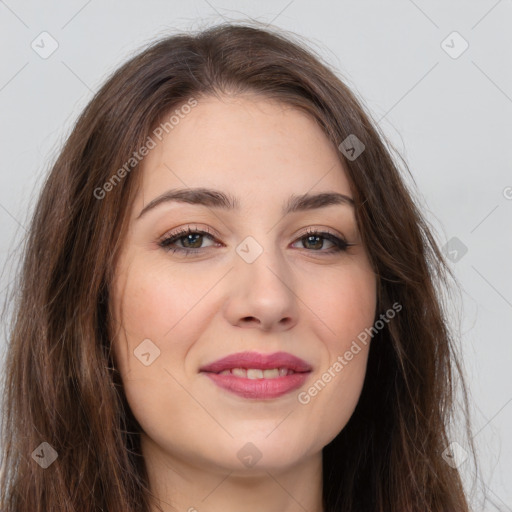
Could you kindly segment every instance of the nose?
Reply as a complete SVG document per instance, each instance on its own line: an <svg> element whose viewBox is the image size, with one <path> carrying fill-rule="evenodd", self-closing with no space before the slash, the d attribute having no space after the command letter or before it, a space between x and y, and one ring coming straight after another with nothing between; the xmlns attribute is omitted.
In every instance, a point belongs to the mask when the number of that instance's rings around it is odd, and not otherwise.
<svg viewBox="0 0 512 512"><path fill-rule="evenodd" d="M286 264L276 251L269 251L265 249L251 264L237 254L235 258L234 268L229 275L228 297L225 306L225 316L232 325L245 328L255 328L267 331L283 331L291 328L298 322L298 297L294 289L293 276Z"/></svg>

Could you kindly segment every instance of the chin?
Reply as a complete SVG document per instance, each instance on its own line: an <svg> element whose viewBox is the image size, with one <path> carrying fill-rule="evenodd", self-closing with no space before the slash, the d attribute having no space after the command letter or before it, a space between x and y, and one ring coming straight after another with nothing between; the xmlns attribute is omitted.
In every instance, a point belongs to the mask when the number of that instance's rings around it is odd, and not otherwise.
<svg viewBox="0 0 512 512"><path fill-rule="evenodd" d="M245 466L246 469L284 469L297 463L302 458L316 449L307 444L307 433L299 430L293 430L288 424L286 429L281 426L276 427L280 422L272 422L272 424L265 424L266 429L244 429L244 433L228 443L232 445L236 458L236 467ZM289 435L293 431L295 435Z"/></svg>

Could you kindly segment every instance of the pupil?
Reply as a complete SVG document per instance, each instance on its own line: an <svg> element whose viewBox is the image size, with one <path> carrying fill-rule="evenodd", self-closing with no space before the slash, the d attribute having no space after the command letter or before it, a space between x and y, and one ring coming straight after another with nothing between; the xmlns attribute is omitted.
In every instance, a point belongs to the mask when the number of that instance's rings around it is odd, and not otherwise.
<svg viewBox="0 0 512 512"><path fill-rule="evenodd" d="M312 240L315 239L320 240L318 239L322 238L317 235L312 235L307 237L307 243ZM323 243L321 242L320 242L316 244L317 246L318 247L314 247L318 249L322 247Z"/></svg>
<svg viewBox="0 0 512 512"><path fill-rule="evenodd" d="M197 237L199 238L203 235L197 234L190 234L185 237L186 245L191 241L190 237ZM197 246L192 247L194 248L198 248ZM199 248L200 247L201 244L199 244ZM191 242L194 243L194 241ZM197 240L196 241L197 243Z"/></svg>

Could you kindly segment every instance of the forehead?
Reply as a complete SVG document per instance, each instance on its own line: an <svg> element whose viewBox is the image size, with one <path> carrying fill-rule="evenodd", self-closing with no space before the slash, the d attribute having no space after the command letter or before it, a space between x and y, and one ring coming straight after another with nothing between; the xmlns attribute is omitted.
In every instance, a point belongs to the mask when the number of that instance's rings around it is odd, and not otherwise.
<svg viewBox="0 0 512 512"><path fill-rule="evenodd" d="M288 105L256 96L245 96L232 97L210 97L198 99L197 105L178 116L173 116L173 123L168 125L160 140L154 138L156 145L142 161L143 178L142 185L145 202L169 188L184 187L208 187L225 190L239 197L269 197L329 190L351 195L350 186L336 148L313 119L305 113Z"/></svg>

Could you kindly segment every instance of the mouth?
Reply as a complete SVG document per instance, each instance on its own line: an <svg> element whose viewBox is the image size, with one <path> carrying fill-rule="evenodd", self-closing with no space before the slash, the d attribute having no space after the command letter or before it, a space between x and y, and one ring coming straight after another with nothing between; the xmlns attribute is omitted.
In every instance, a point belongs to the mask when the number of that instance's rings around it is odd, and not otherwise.
<svg viewBox="0 0 512 512"><path fill-rule="evenodd" d="M279 352L272 354L262 354L251 352L244 352L225 357L201 368L199 372L206 375L220 388L245 398L260 399L270 399L279 397L296 389L304 384L312 370L311 366L305 361L289 353Z"/></svg>

